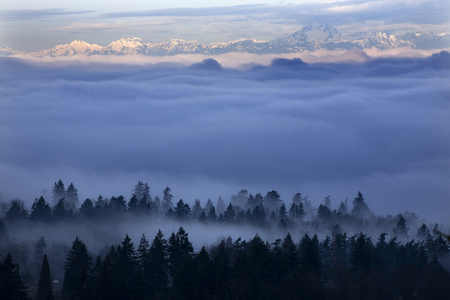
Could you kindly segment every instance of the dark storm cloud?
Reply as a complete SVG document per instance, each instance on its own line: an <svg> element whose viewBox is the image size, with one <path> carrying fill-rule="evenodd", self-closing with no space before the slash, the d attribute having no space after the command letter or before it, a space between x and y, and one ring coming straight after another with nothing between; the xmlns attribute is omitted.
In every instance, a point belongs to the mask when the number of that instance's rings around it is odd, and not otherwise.
<svg viewBox="0 0 450 300"><path fill-rule="evenodd" d="M5 195L32 197L22 189L22 185L34 186L33 179L48 188L61 177L68 181L81 182L80 193L92 193L87 196L116 192L118 185L122 188L120 193L128 195L137 179L157 183L156 194L166 185L178 185L179 197L227 197L241 188L259 188L250 192L266 192L276 187L287 202L292 194L299 191L313 196L313 200L318 201L329 194L341 201L361 190L376 202L372 205L376 211L395 213L400 210L418 210L427 216L443 218L443 211L448 211L450 144L449 134L450 118L449 53L442 52L427 58L381 58L353 64L335 63L307 64L300 60L277 59L268 66L261 66L245 71L223 68L217 61L209 60L187 67L174 64L140 65L84 63L38 65L11 58L0 58L0 136L1 192ZM101 192L97 186L100 181L110 182L111 192L104 183ZM29 188L27 192L39 197L39 190Z"/></svg>

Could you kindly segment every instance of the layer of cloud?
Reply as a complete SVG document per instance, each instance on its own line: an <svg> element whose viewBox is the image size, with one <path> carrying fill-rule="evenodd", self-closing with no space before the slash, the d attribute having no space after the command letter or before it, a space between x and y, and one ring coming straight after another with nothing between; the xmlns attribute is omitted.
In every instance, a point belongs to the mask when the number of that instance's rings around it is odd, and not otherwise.
<svg viewBox="0 0 450 300"><path fill-rule="evenodd" d="M347 62L308 64L299 59L276 59L271 64L231 69L211 59L187 67L179 63L138 64L73 61L48 61L43 64L12 58L0 58L0 141L0 191L6 199L17 196L29 202L60 178L77 186L82 197L108 196L129 193L138 179L149 183L156 195L167 185L173 188L175 196L186 200L228 197L242 187L254 193L277 189L287 203L294 192L302 192L317 203L330 194L337 203L361 190L376 212L394 213L408 209L416 211L428 218L442 220L450 209L448 180L450 175L449 102L450 53L443 52L426 58L385 57L376 59L364 58L363 63Z"/></svg>

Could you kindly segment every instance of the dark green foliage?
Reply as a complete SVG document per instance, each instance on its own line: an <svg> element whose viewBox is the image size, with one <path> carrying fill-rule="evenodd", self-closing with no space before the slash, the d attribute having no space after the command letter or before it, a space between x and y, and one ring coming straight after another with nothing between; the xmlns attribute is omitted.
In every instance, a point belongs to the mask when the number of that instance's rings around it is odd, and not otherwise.
<svg viewBox="0 0 450 300"><path fill-rule="evenodd" d="M65 272L62 290L62 295L64 299L86 299L89 293L88 284L88 279L90 275L92 262L85 245L78 237L76 237L68 254L67 255L64 267Z"/></svg>
<svg viewBox="0 0 450 300"><path fill-rule="evenodd" d="M44 255L41 269L39 279L38 286L36 294L36 300L54 300L50 270L47 255Z"/></svg>

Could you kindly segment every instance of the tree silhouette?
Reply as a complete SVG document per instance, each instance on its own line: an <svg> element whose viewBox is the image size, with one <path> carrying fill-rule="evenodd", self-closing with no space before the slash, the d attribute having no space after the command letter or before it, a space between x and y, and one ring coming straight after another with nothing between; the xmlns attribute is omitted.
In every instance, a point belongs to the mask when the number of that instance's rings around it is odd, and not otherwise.
<svg viewBox="0 0 450 300"><path fill-rule="evenodd" d="M50 270L47 255L44 255L41 269L39 279L38 286L36 294L36 300L54 300Z"/></svg>
<svg viewBox="0 0 450 300"><path fill-rule="evenodd" d="M11 299L18 300L27 299L26 288L20 274L19 266L13 262L13 259L10 253L7 254L3 261L0 261L0 299Z"/></svg>
<svg viewBox="0 0 450 300"><path fill-rule="evenodd" d="M62 295L64 299L86 299L89 293L88 286L88 279L91 269L92 260L88 253L86 246L78 237L76 237L68 254L67 253L66 261L64 264L64 268L65 272L62 290Z"/></svg>

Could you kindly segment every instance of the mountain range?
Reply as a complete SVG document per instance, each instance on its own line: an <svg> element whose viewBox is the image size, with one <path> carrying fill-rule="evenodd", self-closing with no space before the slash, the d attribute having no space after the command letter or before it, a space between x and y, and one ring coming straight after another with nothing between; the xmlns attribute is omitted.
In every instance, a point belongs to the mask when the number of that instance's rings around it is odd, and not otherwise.
<svg viewBox="0 0 450 300"><path fill-rule="evenodd" d="M270 41L261 41L253 39L243 39L222 43L221 42L205 44L195 41L187 41L180 39L173 39L167 42L153 43L138 37L127 37L112 42L106 46L88 43L84 41L76 40L68 44L62 44L49 49L36 52L29 52L0 47L0 55L6 55L25 54L37 57L54 57L80 55L138 55L159 56L183 54L197 54L214 55L232 52L242 52L258 54L301 52L306 51L314 51L322 49L333 50L368 49L372 48L385 49L406 47L416 49L437 49L450 48L450 33L409 33L397 37L391 34L379 32L373 33L361 32L345 35L329 25L306 25L300 30L290 35Z"/></svg>

